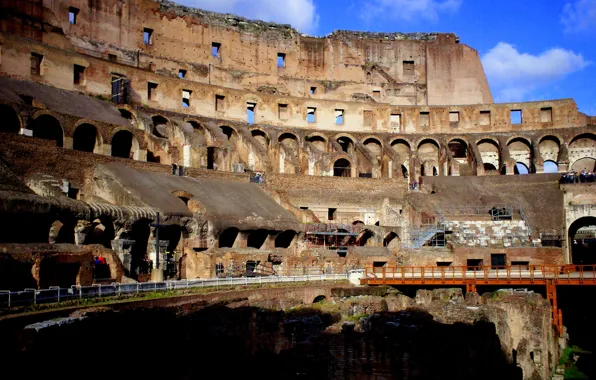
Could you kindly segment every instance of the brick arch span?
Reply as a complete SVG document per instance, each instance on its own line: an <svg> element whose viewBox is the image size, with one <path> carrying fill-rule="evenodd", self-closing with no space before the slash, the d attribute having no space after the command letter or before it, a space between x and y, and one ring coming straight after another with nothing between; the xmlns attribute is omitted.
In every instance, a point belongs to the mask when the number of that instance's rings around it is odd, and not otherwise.
<svg viewBox="0 0 596 380"><path fill-rule="evenodd" d="M379 138L379 136L375 135L365 135L359 140L363 145L367 140L371 139L379 143L382 149L385 145L383 139Z"/></svg>
<svg viewBox="0 0 596 380"><path fill-rule="evenodd" d="M388 142L388 146L392 147L395 144L393 143L397 143L401 141L407 143L408 147L410 151L411 152L413 144L412 145L412 140L410 140L404 137L391 137L387 140Z"/></svg>
<svg viewBox="0 0 596 380"><path fill-rule="evenodd" d="M299 147L300 146L301 147L303 143L303 139L301 135L295 131L291 129L286 129L279 131L276 136L276 143L279 144L279 139L284 135L290 135L294 136L295 139Z"/></svg>
<svg viewBox="0 0 596 380"><path fill-rule="evenodd" d="M429 140L434 142L440 151L442 145L440 140L438 138L430 136L431 135L425 135L420 137L415 140L414 139L415 143L416 150L417 152L421 145L423 141Z"/></svg>
<svg viewBox="0 0 596 380"><path fill-rule="evenodd" d="M183 121L191 125L193 129L193 133L202 133L204 137L205 141L205 145L209 146L213 145L213 141L214 139L211 133L207 127L205 127L204 123L196 118L191 117L183 118Z"/></svg>
<svg viewBox="0 0 596 380"><path fill-rule="evenodd" d="M352 157L344 152L339 152L335 153L331 153L329 156L330 164L330 168L333 172L333 176L336 176L335 169L335 164L340 160L344 160L348 161L350 170L350 176L348 177L354 177L354 172L356 169L353 157Z"/></svg>
<svg viewBox="0 0 596 380"><path fill-rule="evenodd" d="M591 132L590 132L583 131L573 135L568 141L568 145L570 145L577 140L581 138L589 138L596 141L596 134Z"/></svg>
<svg viewBox="0 0 596 380"><path fill-rule="evenodd" d="M73 137L78 127L84 124L88 124L92 125L96 128L98 141L102 146L106 138L104 135L106 128L104 124L100 122L94 120L86 119L78 119L73 125L72 129L69 134L64 133L66 137Z"/></svg>
<svg viewBox="0 0 596 380"><path fill-rule="evenodd" d="M29 127L33 130L33 137L55 141L58 147L62 148L64 146L65 130L64 125L68 123L68 119L52 111L46 110L41 110L34 113L31 118ZM49 127L40 125L39 118L48 118L48 120L53 119Z"/></svg>
<svg viewBox="0 0 596 380"><path fill-rule="evenodd" d="M531 150L532 146L532 139L525 136L519 135L515 135L510 137L506 140L506 146L509 146L510 143L514 141L512 140L522 140L527 143Z"/></svg>
<svg viewBox="0 0 596 380"><path fill-rule="evenodd" d="M112 140L114 136L117 133L121 131L127 131L133 134L133 136L137 141L139 145L139 149L147 149L147 144L144 138L145 136L144 131L137 130L130 127L124 126L106 126L105 135L104 142L107 144L112 144Z"/></svg>
<svg viewBox="0 0 596 380"><path fill-rule="evenodd" d="M492 135L483 135L479 136L476 136L474 141L477 146L481 141L486 140L493 142L500 150L501 145L499 140L495 137Z"/></svg>

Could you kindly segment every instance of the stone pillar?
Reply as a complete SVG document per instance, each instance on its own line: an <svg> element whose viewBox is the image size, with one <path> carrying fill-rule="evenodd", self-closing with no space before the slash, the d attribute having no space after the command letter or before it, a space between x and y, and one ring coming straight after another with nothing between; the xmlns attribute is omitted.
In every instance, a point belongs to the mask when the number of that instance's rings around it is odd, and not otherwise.
<svg viewBox="0 0 596 380"><path fill-rule="evenodd" d="M164 240L160 240L159 243L160 248L159 257L159 268L164 270L166 262L166 249L169 245L169 241ZM148 241L147 254L149 258L153 263L153 269L155 269L157 264L157 260L156 249L155 244L156 242L154 238L153 238Z"/></svg>
<svg viewBox="0 0 596 380"><path fill-rule="evenodd" d="M511 157L510 152L505 139L499 137L500 154L501 152L500 158L500 162L499 173L504 165L506 166L506 175L514 175L514 170L516 163Z"/></svg>
<svg viewBox="0 0 596 380"><path fill-rule="evenodd" d="M73 139L74 138L65 136L63 140L63 148L70 149L72 150L73 148Z"/></svg>
<svg viewBox="0 0 596 380"><path fill-rule="evenodd" d="M568 145L564 142L562 142L560 146L558 155L557 159L558 169L559 172L567 172L570 168L569 156L568 151Z"/></svg>
<svg viewBox="0 0 596 380"><path fill-rule="evenodd" d="M131 250L136 240L121 239L111 240L111 246L113 250L117 253L125 269L127 274L129 275L131 270L131 263L132 259Z"/></svg>
<svg viewBox="0 0 596 380"><path fill-rule="evenodd" d="M486 173L484 169L484 163L481 155L477 145L475 141L469 141L468 145L468 149L472 158L472 161L476 163L476 175L478 176L485 175Z"/></svg>
<svg viewBox="0 0 596 380"><path fill-rule="evenodd" d="M532 164L534 168L535 173L544 173L544 160L541 154L539 147L539 141L536 139L532 139L531 143L532 145L531 150L532 148Z"/></svg>

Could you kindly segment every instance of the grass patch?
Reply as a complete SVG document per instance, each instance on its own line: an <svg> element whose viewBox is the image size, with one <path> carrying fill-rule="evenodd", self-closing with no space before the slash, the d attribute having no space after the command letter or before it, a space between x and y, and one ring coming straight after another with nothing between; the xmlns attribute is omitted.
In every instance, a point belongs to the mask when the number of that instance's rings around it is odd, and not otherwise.
<svg viewBox="0 0 596 380"><path fill-rule="evenodd" d="M584 350L577 346L573 345L566 348L561 355L559 362L560 365L564 366L565 370L564 374L564 378L570 380L589 379L589 377L579 370L573 359L574 354L592 355L592 352Z"/></svg>

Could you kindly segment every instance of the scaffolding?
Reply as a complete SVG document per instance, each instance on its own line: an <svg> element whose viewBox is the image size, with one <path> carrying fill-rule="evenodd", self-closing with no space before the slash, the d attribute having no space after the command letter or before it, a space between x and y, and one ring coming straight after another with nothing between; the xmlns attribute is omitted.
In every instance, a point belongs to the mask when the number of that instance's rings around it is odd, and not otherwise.
<svg viewBox="0 0 596 380"><path fill-rule="evenodd" d="M365 229L362 224L325 223L314 223L306 225L305 232L307 246L314 248L322 248L334 251L341 256L345 256L349 246L360 245L360 239Z"/></svg>

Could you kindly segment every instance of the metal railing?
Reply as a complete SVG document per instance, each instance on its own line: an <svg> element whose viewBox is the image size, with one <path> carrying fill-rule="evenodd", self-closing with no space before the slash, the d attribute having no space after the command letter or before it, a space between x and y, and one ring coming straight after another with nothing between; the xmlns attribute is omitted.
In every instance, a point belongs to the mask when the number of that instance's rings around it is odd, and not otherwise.
<svg viewBox="0 0 596 380"><path fill-rule="evenodd" d="M42 304L58 303L66 301L89 299L146 293L151 292L164 292L173 290L214 287L214 288L244 285L252 285L324 281L337 281L348 280L348 273L335 274L308 275L294 276L282 276L226 278L219 278L137 283L126 284L114 283L108 285L78 286L73 285L69 288L52 287L43 290L27 289L20 291L14 291L0 290L0 309L19 307Z"/></svg>
<svg viewBox="0 0 596 380"><path fill-rule="evenodd" d="M568 285L596 285L596 265L521 265L519 266L462 266L420 267L391 267L365 268L362 283L376 283L380 282L387 283L414 284L458 284L463 285L470 281L482 284L543 284L548 280L552 280L555 284Z"/></svg>

